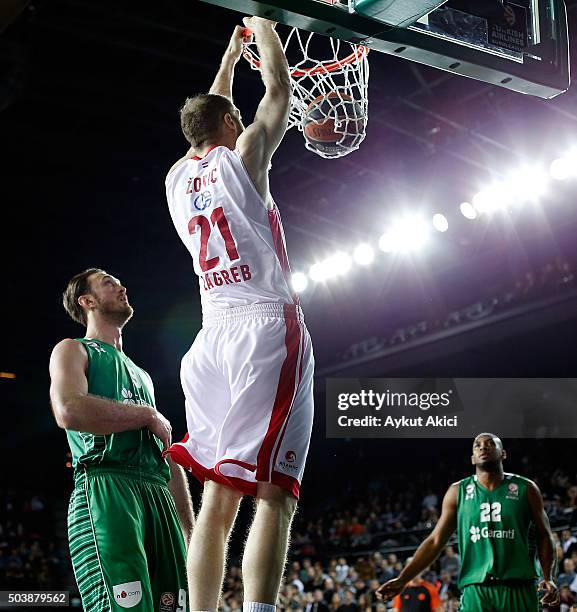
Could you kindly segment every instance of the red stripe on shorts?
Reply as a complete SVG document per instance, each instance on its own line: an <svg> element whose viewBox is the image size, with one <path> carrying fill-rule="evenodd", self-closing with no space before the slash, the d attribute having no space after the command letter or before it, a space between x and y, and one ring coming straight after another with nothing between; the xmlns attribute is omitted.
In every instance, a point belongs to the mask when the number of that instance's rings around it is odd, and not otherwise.
<svg viewBox="0 0 577 612"><path fill-rule="evenodd" d="M300 384L302 377L302 370L304 358L305 342L305 337L303 333L301 333L300 352L298 358L299 363L298 374L298 378L295 385L295 397L296 395L296 390ZM282 444L292 411L293 403L295 402L291 402L291 406L283 427L282 431L277 443L275 453L274 451L273 464L276 466L277 459L279 450Z"/></svg>
<svg viewBox="0 0 577 612"><path fill-rule="evenodd" d="M275 204L274 209L268 211L269 224L271 229L275 251L280 263L283 274L293 298L294 304L299 304L299 295L292 291L291 276L291 271L286 248L279 211Z"/></svg>
<svg viewBox="0 0 577 612"><path fill-rule="evenodd" d="M271 470L270 462L279 435L290 412L294 398L296 388L299 351L301 340L301 328L298 320L285 315L285 323L286 327L285 342L287 353L282 365L275 399L267 431L257 457L256 481L270 482ZM285 311L289 309L290 305L285 305Z"/></svg>

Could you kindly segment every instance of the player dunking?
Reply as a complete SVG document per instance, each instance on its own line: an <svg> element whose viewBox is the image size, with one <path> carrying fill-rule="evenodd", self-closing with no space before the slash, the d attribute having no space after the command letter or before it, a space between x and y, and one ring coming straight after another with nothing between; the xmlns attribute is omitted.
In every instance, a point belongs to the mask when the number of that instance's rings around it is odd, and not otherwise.
<svg viewBox="0 0 577 612"><path fill-rule="evenodd" d="M539 605L535 583L537 575L535 554L530 533L535 529L537 551L543 578L538 588L545 592L541 602L551 606L558 604L559 595L551 576L554 559L554 547L548 519L544 511L542 497L537 487L532 481L517 475L504 473L502 463L506 456L501 440L492 434L482 433L475 438L471 460L477 473L450 486L444 498L441 516L433 531L418 548L413 559L402 571L398 577L383 584L376 593L388 599L400 593L411 579L430 565L438 556L452 534L457 529L462 563L459 578L459 587L463 591L460 612L537 612Z"/></svg>
<svg viewBox="0 0 577 612"><path fill-rule="evenodd" d="M288 535L297 500L309 444L313 415L313 360L311 343L297 298L290 286L290 273L279 212L269 192L268 173L271 157L282 139L287 125L291 91L288 65L273 23L259 18L245 18L245 24L253 31L261 59L261 76L266 89L252 124L244 129L239 112L232 102L233 69L241 54L243 28L235 30L209 94L188 99L181 111L181 126L192 150L171 168L166 180L167 199L176 230L191 254L199 279L204 325L182 361L181 378L186 404L188 436L170 449L171 456L204 483L203 499L188 553L190 610L216 610L222 584L227 542L243 494L255 497L255 513L243 554L244 611L267 612L274 610L286 555Z"/></svg>

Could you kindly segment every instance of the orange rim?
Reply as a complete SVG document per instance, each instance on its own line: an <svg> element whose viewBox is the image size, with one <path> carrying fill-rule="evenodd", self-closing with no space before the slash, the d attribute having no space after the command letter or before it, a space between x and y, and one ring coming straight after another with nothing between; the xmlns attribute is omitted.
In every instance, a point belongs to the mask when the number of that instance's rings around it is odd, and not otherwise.
<svg viewBox="0 0 577 612"><path fill-rule="evenodd" d="M321 62L319 65L308 68L291 69L291 77L298 78L320 74L332 73L345 66L353 64L358 62L368 55L369 49L364 46L357 46L354 52L341 60ZM243 51L244 58L250 63L253 68L260 69L261 63L257 56L247 47Z"/></svg>

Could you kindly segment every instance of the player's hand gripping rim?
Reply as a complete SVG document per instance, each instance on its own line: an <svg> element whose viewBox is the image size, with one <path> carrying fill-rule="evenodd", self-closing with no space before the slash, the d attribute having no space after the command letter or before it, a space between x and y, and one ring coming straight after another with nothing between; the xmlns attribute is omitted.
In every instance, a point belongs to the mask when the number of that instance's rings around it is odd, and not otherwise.
<svg viewBox="0 0 577 612"><path fill-rule="evenodd" d="M560 602L560 596L558 588L556 584L551 580L546 580L544 579L539 582L538 588L539 594L544 593L540 600L541 604L546 605L552 607L557 606Z"/></svg>

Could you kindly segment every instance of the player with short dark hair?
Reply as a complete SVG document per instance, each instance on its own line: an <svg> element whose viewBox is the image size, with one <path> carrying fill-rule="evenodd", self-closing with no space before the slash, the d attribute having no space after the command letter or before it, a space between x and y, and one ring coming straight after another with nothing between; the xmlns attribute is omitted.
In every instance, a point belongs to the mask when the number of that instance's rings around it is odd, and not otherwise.
<svg viewBox="0 0 577 612"><path fill-rule="evenodd" d="M181 380L186 401L188 436L170 448L171 456L204 483L203 499L189 549L188 562L190 605L192 610L216 610L222 584L228 539L243 495L255 497L255 513L243 553L244 612L274 612L288 545L288 536L308 452L313 416L313 350L297 295L293 292L280 214L269 190L268 172L272 156L285 134L289 113L291 86L287 61L273 23L259 18L245 18L245 25L253 32L261 60L260 69L265 90L252 123L245 128L232 99L233 70L242 52L243 28L236 27L210 92L187 100L181 111L181 127L192 149L170 169L166 179L167 200L174 226L191 255L200 286L203 326L181 364Z"/></svg>
<svg viewBox="0 0 577 612"><path fill-rule="evenodd" d="M536 485L528 479L517 475L504 473L503 462L507 455L499 438L491 433L481 433L474 439L471 461L476 474L451 485L444 497L441 516L434 529L418 548L411 562L403 569L398 577L382 584L377 593L388 599L402 592L409 581L432 563L438 556L452 534L457 528L461 563L459 586L462 591L461 612L537 612L539 605L537 590L543 591L542 604L555 605L560 597L553 579L554 549L552 535L540 492ZM538 555L543 579L536 588L537 571L535 551Z"/></svg>
<svg viewBox="0 0 577 612"><path fill-rule="evenodd" d="M121 282L100 268L90 268L71 278L63 297L65 309L74 320L86 326L84 338L66 339L56 345L50 358L51 404L58 427L65 428L72 455L74 487L69 506L68 529L71 560L84 608L88 612L111 612L137 606L139 610L187 610L186 549L193 523L192 504L184 472L179 466L162 458L162 451L171 444L171 425L156 409L152 381L123 351L122 330L134 313Z"/></svg>

